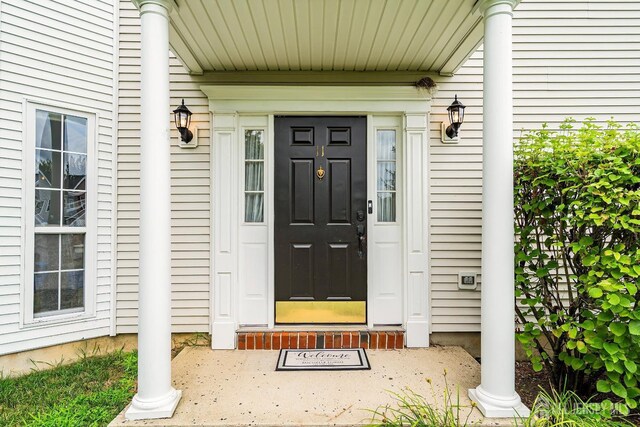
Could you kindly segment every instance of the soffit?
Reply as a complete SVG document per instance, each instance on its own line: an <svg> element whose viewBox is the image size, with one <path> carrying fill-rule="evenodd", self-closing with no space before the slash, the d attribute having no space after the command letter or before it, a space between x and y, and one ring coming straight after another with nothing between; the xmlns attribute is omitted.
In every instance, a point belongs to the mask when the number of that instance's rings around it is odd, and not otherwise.
<svg viewBox="0 0 640 427"><path fill-rule="evenodd" d="M474 8L476 0L175 0L170 16L170 42L172 50L193 74L214 71L398 71L439 73L449 75L456 71L481 42L483 30L481 16Z"/></svg>

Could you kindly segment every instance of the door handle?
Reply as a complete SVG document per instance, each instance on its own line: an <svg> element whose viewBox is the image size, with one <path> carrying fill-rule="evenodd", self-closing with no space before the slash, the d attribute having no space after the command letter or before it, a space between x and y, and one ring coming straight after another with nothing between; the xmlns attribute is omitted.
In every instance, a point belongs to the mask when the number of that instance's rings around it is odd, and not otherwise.
<svg viewBox="0 0 640 427"><path fill-rule="evenodd" d="M364 258L364 249L366 237L365 236L366 232L366 228L364 224L358 224L356 228L357 235L358 241L358 257L360 258Z"/></svg>

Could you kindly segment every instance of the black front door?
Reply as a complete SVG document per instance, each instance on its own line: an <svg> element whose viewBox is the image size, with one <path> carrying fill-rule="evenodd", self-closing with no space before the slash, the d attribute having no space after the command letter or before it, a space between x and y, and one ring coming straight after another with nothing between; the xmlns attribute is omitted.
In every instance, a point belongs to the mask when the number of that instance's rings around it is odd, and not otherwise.
<svg viewBox="0 0 640 427"><path fill-rule="evenodd" d="M367 262L365 237L367 213L366 186L366 117L275 117L275 294L277 323L366 323L366 281Z"/></svg>

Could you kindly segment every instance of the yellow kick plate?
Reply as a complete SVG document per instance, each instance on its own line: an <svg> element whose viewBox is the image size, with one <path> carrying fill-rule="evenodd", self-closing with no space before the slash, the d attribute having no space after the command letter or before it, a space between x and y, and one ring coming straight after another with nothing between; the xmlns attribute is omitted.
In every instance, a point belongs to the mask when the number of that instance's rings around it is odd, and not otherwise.
<svg viewBox="0 0 640 427"><path fill-rule="evenodd" d="M276 323L366 323L366 301L276 301Z"/></svg>

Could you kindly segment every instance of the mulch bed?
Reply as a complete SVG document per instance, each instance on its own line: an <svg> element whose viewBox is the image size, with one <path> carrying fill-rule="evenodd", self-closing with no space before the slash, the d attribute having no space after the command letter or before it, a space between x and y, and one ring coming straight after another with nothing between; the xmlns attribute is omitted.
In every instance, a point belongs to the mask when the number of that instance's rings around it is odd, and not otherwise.
<svg viewBox="0 0 640 427"><path fill-rule="evenodd" d="M551 388L548 376L544 370L540 372L536 372L533 370L530 362L523 361L521 362L516 362L515 378L516 386L516 390L520 396L524 404L528 407L532 406L539 392L543 389L550 393Z"/></svg>

